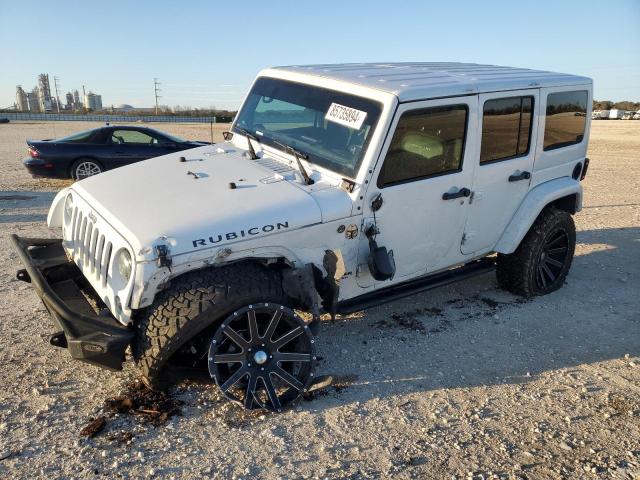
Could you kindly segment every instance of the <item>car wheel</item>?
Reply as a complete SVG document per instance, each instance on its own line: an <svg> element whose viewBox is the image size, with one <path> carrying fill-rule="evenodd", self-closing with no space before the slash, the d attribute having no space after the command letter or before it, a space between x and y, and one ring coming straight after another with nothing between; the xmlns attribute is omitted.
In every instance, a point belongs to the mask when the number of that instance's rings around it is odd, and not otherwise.
<svg viewBox="0 0 640 480"><path fill-rule="evenodd" d="M558 289L563 285L571 265L575 249L576 238L575 225L572 217L569 213L550 207L542 212L514 253L506 255L499 253L497 263L497 279L500 287L513 293L527 297L548 294Z"/></svg>
<svg viewBox="0 0 640 480"><path fill-rule="evenodd" d="M208 359L209 373L225 396L248 410L258 409L279 412L286 406L297 400L303 393L307 392L314 375L314 364L316 359L313 338L309 326L291 309L278 304L261 302L246 306L230 315L217 330L210 344Z"/></svg>
<svg viewBox="0 0 640 480"><path fill-rule="evenodd" d="M171 287L158 293L154 302L135 323L136 337L133 343L133 355L147 385L155 389L165 389L183 376L198 375L198 365L203 361L202 370L207 371L206 361L211 341L220 325L230 314L247 305L262 303L286 304L288 300L282 289L280 275L254 263L238 264L190 272L171 281Z"/></svg>
<svg viewBox="0 0 640 480"><path fill-rule="evenodd" d="M77 181L92 176L102 173L104 169L100 163L94 160L90 159L78 159L73 165L71 174L73 179Z"/></svg>

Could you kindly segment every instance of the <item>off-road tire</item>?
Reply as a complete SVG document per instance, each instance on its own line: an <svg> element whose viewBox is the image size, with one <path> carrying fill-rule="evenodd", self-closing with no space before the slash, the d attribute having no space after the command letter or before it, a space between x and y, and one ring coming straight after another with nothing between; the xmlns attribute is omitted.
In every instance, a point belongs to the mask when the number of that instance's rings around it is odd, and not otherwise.
<svg viewBox="0 0 640 480"><path fill-rule="evenodd" d="M157 295L153 304L135 324L136 335L132 347L135 361L140 369L146 384L153 389L164 389L174 382L166 373L167 362L183 345L210 327L222 321L235 310L250 304L260 302L274 302L286 305L288 299L282 290L280 275L256 263L239 263L220 267L190 272L172 281L170 287Z"/></svg>
<svg viewBox="0 0 640 480"><path fill-rule="evenodd" d="M563 285L571 265L575 249L576 234L574 221L569 213L551 207L542 211L514 253L510 254L498 254L496 275L499 287L515 294L527 297L548 294L558 289ZM555 281L545 287L540 286L536 280L537 269L541 254L549 238L561 229L566 233L568 241L566 257Z"/></svg>

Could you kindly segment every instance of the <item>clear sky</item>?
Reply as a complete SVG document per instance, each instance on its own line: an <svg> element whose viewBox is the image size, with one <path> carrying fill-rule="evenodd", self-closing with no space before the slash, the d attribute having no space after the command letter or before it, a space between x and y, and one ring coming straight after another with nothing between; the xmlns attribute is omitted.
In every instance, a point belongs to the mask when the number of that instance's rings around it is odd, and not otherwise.
<svg viewBox="0 0 640 480"><path fill-rule="evenodd" d="M313 1L187 1L67 1L0 0L0 108L14 104L17 83L29 90L37 83L37 74L45 72L60 78L61 96L69 90L83 87L103 95L103 105L127 103L140 107L153 105L153 77L158 77L162 84L162 104L198 107L237 108L257 71L266 66L314 63L416 61L461 61L534 68L584 75L594 78L596 99L640 101L640 0L552 0L520 1L516 0L376 1L323 0Z"/></svg>

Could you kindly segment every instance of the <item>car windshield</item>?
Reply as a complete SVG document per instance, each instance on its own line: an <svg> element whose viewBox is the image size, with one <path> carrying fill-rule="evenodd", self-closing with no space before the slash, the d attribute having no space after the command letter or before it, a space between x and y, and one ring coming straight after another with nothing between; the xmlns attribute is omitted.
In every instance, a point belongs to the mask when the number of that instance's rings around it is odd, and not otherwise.
<svg viewBox="0 0 640 480"><path fill-rule="evenodd" d="M161 132L157 130L153 129L149 129L150 131L155 133L168 139L169 141L177 143L181 143L186 142L186 140L180 137L169 134L163 131Z"/></svg>
<svg viewBox="0 0 640 480"><path fill-rule="evenodd" d="M372 100L328 89L271 78L261 77L255 83L238 115L232 131L243 135L242 129L257 136L264 144L283 150L282 144L292 147L308 156L308 161L349 177L355 177L382 109L381 104Z"/></svg>
<svg viewBox="0 0 640 480"><path fill-rule="evenodd" d="M62 142L77 143L88 143L94 135L98 129L91 129L75 133L66 137L62 137L56 141Z"/></svg>

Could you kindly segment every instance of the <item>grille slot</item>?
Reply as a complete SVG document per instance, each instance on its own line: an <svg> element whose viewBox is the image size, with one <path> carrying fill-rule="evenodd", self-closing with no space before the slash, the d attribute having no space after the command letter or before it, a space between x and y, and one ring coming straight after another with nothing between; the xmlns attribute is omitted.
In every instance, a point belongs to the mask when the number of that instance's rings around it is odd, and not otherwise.
<svg viewBox="0 0 640 480"><path fill-rule="evenodd" d="M98 237L99 235L99 230L94 227L93 229L89 251L89 255L91 271L92 273L95 272L95 268L96 260L95 256Z"/></svg>
<svg viewBox="0 0 640 480"><path fill-rule="evenodd" d="M93 230L93 223L88 218L87 220L86 228L85 232L83 244L83 252L84 262L86 265L90 265L90 248Z"/></svg>
<svg viewBox="0 0 640 480"><path fill-rule="evenodd" d="M80 233L83 216L81 211L78 211L74 230L72 239L73 243L74 254L78 253Z"/></svg>
<svg viewBox="0 0 640 480"><path fill-rule="evenodd" d="M112 243L108 241L104 249L104 254L102 259L101 270L101 278L103 289L107 283L108 272L110 259L111 257Z"/></svg>
<svg viewBox="0 0 640 480"><path fill-rule="evenodd" d="M95 256L95 262L96 276L99 280L102 270L102 257L104 248L105 240L105 235L100 235L98 242L96 251Z"/></svg>

